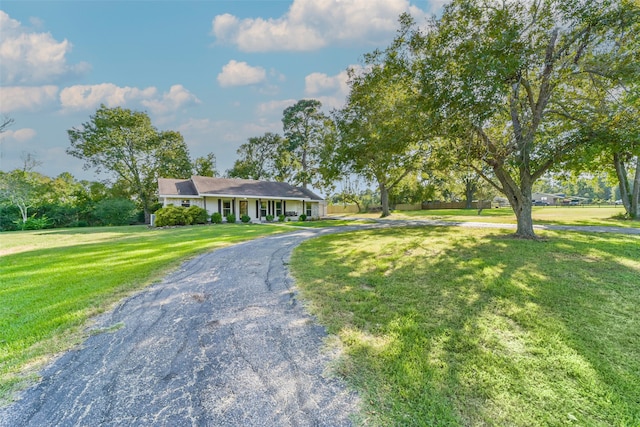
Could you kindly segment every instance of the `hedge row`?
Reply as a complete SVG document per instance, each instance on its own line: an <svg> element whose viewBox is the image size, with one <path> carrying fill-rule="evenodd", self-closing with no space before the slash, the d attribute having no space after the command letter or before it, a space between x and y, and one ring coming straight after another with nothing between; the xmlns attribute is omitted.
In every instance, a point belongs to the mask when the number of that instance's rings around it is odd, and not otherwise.
<svg viewBox="0 0 640 427"><path fill-rule="evenodd" d="M223 222L223 215L217 212L212 214L210 218L205 209L195 206L186 207L169 205L156 211L155 226L161 227L168 226L203 224L207 223L209 218L213 224L219 224ZM236 223L236 217L233 213L226 216L227 223ZM248 223L252 219L248 216L244 215L239 219L244 223ZM285 220L285 215L280 215L278 219L281 222ZM306 221L306 215L300 215L299 220ZM268 215L266 218L269 222L274 219L272 215Z"/></svg>

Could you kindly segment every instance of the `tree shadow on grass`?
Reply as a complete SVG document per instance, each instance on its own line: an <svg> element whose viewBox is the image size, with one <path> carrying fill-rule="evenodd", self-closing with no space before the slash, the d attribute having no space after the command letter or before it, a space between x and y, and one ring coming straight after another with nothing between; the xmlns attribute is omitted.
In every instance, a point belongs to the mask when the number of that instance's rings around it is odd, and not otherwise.
<svg viewBox="0 0 640 427"><path fill-rule="evenodd" d="M368 405L366 417L372 425L556 425L575 422L581 425L635 425L640 419L640 352L638 348L640 321L636 313L640 302L640 247L638 237L545 232L545 242L503 238L505 232L424 227L386 230L347 235L361 244L356 251L342 238L331 236L313 244L314 256L304 262L314 262L325 275L314 289L310 278L303 287L323 321L345 342L348 356L339 370L364 392Z"/></svg>

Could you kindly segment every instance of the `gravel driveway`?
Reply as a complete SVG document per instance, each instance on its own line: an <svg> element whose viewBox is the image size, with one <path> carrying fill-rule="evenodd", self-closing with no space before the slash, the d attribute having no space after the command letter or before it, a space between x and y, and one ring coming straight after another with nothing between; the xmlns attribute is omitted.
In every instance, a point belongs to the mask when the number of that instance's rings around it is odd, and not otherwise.
<svg viewBox="0 0 640 427"><path fill-rule="evenodd" d="M42 381L23 393L17 402L0 410L0 426L145 425L164 426L338 426L351 424L351 416L357 412L358 397L327 372L331 356L323 348L324 332L297 302L286 267L292 249L304 240L329 231L305 229L291 233L259 239L222 249L194 258L163 281L126 300L114 311L100 317L94 334L78 349L66 353L42 372Z"/></svg>

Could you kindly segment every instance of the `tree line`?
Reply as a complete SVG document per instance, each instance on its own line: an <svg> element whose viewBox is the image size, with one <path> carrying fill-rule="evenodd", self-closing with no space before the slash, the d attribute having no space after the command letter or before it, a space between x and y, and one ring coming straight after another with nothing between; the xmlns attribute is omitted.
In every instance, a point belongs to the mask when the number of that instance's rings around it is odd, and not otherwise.
<svg viewBox="0 0 640 427"><path fill-rule="evenodd" d="M237 150L238 159L225 174L230 177L275 180L323 190L327 194L339 193L341 200L357 200L360 186L376 185L383 216L389 215L391 204L400 199L422 201L441 195L462 194L466 200L500 193L508 200L516 216L518 237L535 238L532 220L532 191L546 182L571 171L574 177L586 172L593 178L607 173L616 178L619 197L629 217L640 220L640 130L638 124L640 100L640 6L632 0L549 0L488 2L473 0L454 0L445 6L441 16L419 24L407 13L400 16L398 33L389 46L364 55L362 67L349 70L349 93L344 107L326 114L318 100L303 99L283 111L283 134L269 133L251 138ZM156 130L145 113L102 106L87 123L68 131L70 140L69 154L84 160L87 168L112 172L117 187L136 202L146 217L152 212L158 176L184 178L193 173L215 176L214 154L192 161L180 133Z"/></svg>

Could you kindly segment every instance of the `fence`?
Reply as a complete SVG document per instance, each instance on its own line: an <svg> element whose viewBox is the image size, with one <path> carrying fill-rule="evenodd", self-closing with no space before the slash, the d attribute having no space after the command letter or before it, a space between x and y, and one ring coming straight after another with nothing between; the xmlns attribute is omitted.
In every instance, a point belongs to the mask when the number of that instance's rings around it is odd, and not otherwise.
<svg viewBox="0 0 640 427"><path fill-rule="evenodd" d="M358 209L356 205L328 205L327 208L327 214L341 214L358 213Z"/></svg>

